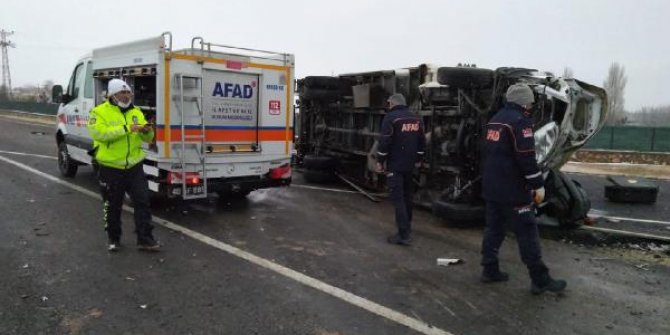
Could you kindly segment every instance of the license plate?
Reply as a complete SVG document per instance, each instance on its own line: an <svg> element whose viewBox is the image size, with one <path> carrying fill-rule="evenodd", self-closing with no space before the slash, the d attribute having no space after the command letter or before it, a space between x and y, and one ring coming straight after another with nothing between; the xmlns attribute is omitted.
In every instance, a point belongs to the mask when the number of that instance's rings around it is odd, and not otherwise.
<svg viewBox="0 0 670 335"><path fill-rule="evenodd" d="M202 185L199 185L195 186L187 186L186 189L186 194L189 195L193 195L202 194L204 191L204 189Z"/></svg>

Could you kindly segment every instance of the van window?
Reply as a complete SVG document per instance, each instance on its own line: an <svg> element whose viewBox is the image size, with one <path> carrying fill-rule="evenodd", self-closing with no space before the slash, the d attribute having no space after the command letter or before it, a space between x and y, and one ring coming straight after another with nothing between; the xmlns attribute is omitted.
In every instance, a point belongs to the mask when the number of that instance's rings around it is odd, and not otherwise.
<svg viewBox="0 0 670 335"><path fill-rule="evenodd" d="M93 88L92 63L90 60L87 64L84 79L85 80L84 87L84 98L93 98Z"/></svg>
<svg viewBox="0 0 670 335"><path fill-rule="evenodd" d="M71 78L70 79L68 86L67 94L69 95L71 99L74 99L78 97L79 92L82 85L82 81L80 79L81 75L82 77L83 64L84 63L78 64L73 73Z"/></svg>

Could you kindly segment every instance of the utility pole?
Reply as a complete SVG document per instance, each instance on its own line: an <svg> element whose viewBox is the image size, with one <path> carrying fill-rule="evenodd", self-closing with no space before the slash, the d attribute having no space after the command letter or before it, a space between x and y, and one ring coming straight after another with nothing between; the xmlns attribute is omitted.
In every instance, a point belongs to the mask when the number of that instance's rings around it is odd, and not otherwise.
<svg viewBox="0 0 670 335"><path fill-rule="evenodd" d="M12 31L5 31L3 28L0 32L0 47L2 50L2 83L0 87L3 91L0 91L0 97L5 98L11 100L12 96L11 75L10 76L9 60L7 51L8 47L15 48L15 44L7 39L7 38L15 33Z"/></svg>

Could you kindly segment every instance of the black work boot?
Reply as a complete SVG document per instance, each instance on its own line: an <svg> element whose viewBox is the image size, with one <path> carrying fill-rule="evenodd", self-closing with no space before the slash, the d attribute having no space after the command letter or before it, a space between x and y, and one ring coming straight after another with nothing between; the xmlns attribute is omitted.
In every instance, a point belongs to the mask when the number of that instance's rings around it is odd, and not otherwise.
<svg viewBox="0 0 670 335"><path fill-rule="evenodd" d="M541 282L532 281L531 290L532 294L537 295L541 294L547 291L554 293L558 293L562 291L566 288L567 284L565 280L558 280L554 279L547 275L547 277Z"/></svg>
<svg viewBox="0 0 670 335"><path fill-rule="evenodd" d="M137 248L142 251L150 251L155 252L159 251L161 246L158 242L156 242L154 238L150 236L145 238L138 239Z"/></svg>
<svg viewBox="0 0 670 335"><path fill-rule="evenodd" d="M486 270L482 272L482 274L479 280L483 283L488 283L505 282L509 280L509 276L508 273L497 270L495 271L486 271Z"/></svg>
<svg viewBox="0 0 670 335"><path fill-rule="evenodd" d="M397 234L388 237L387 240L388 243L406 246L410 246L411 244L411 237L403 238L399 235Z"/></svg>

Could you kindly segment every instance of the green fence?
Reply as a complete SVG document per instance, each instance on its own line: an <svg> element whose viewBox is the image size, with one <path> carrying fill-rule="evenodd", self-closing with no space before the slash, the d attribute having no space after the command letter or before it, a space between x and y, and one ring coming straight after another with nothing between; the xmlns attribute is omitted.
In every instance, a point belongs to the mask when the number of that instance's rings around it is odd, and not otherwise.
<svg viewBox="0 0 670 335"><path fill-rule="evenodd" d="M13 110L42 114L52 115L56 115L58 108L58 104L46 103L28 102L7 101L0 101L0 109Z"/></svg>
<svg viewBox="0 0 670 335"><path fill-rule="evenodd" d="M670 128L641 127L625 126L614 126L612 127L605 127L586 143L585 148L594 149L619 150L653 152L670 152Z"/></svg>

